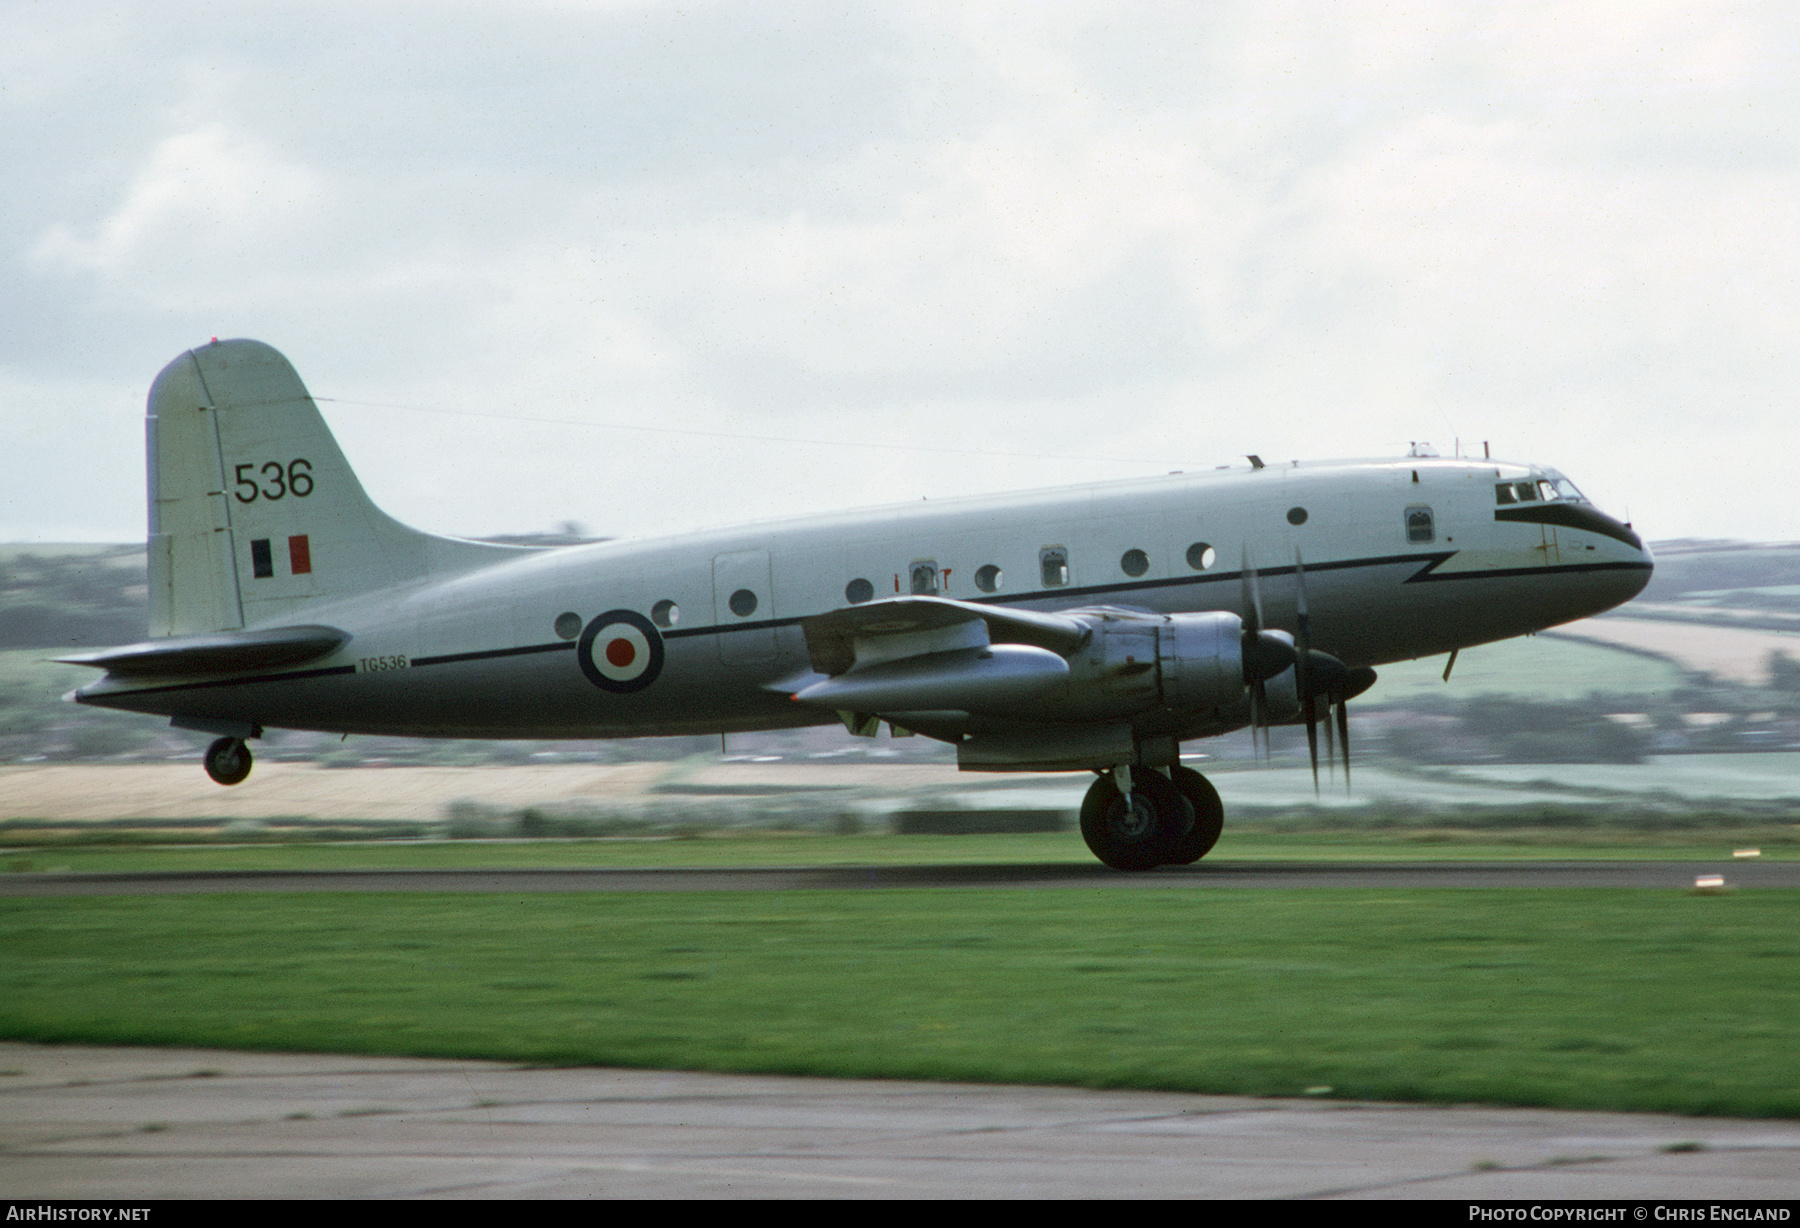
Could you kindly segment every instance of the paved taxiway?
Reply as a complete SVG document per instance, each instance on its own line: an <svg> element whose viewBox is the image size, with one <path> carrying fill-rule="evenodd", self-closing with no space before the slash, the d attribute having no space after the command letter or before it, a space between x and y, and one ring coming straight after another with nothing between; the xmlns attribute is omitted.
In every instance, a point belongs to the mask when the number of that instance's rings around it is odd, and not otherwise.
<svg viewBox="0 0 1800 1228"><path fill-rule="evenodd" d="M0 1044L0 1197L19 1199L269 1197L498 1198L595 1196L764 1198L1117 1197L1792 1199L1800 1195L1800 1123L1518 1109L1458 1108L1029 1087L830 1080L601 1069L529 1069L487 1062Z"/></svg>
<svg viewBox="0 0 1800 1228"><path fill-rule="evenodd" d="M0 875L0 896L329 891L554 892L729 891L953 887L1238 888L1484 888L1577 887L1691 888L1702 875L1720 875L1728 888L1800 887L1800 861L1634 861L1430 862L1210 862L1140 874L1121 874L1097 864L890 866L843 866L759 868L230 871Z"/></svg>

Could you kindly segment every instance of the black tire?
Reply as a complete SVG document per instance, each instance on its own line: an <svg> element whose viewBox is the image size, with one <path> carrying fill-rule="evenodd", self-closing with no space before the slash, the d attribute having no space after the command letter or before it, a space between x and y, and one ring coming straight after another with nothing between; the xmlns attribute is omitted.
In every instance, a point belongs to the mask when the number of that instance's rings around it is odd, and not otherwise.
<svg viewBox="0 0 1800 1228"><path fill-rule="evenodd" d="M1222 831L1223 821L1223 806L1217 791L1203 775L1191 769L1177 766L1172 772L1172 783L1191 807L1194 816L1191 828L1175 842L1167 864L1184 865L1191 864L1203 857L1216 845Z"/></svg>
<svg viewBox="0 0 1800 1228"><path fill-rule="evenodd" d="M248 777L253 766L253 755L245 743L240 739L226 737L218 739L211 744L206 752L203 760L205 771L218 784L227 786L238 784Z"/></svg>
<svg viewBox="0 0 1800 1228"><path fill-rule="evenodd" d="M1186 828L1187 810L1174 786L1158 772L1145 768L1134 769L1131 794L1122 794L1110 775L1100 777L1089 790L1082 805L1081 827L1084 840L1096 857L1109 867L1124 871L1151 870L1168 861L1172 848Z"/></svg>

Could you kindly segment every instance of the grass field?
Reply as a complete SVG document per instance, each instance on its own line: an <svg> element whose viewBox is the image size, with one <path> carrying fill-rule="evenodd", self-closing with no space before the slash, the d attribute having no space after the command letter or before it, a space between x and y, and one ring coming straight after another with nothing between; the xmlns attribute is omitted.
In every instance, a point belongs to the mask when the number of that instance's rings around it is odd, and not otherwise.
<svg viewBox="0 0 1800 1228"><path fill-rule="evenodd" d="M119 897L0 900L8 954L0 964L0 1034L14 1040L481 1057L545 1063L1184 1089L1200 1091L1789 1116L1800 1114L1800 1055L1790 1033L1800 1010L1800 899L1788 890L1706 897L1650 891L1000 891L970 890L519 896L456 895Z"/></svg>
<svg viewBox="0 0 1800 1228"><path fill-rule="evenodd" d="M1594 642L1539 636L1517 638L1460 652L1449 683L1442 679L1446 656L1379 666L1379 682L1361 703L1375 705L1403 702L1426 694L1466 700L1482 694L1506 694L1529 700L1574 701L1595 693L1614 695L1667 694L1682 683L1681 669L1673 660L1661 660ZM1710 628L1690 627L1680 629L1691 640L1706 639ZM1575 624L1577 630L1589 627L1589 623Z"/></svg>
<svg viewBox="0 0 1800 1228"><path fill-rule="evenodd" d="M688 839L289 842L264 844L59 843L0 851L0 873L276 870L780 866L1094 863L1078 832L1042 834L944 836L771 834L755 833ZM1557 860L1605 859L1730 860L1734 850L1754 846L1764 859L1800 859L1800 830L1784 824L1679 832L1547 829L1487 830L1408 828L1383 833L1357 830L1276 832L1228 828L1210 858L1217 860L1282 861Z"/></svg>

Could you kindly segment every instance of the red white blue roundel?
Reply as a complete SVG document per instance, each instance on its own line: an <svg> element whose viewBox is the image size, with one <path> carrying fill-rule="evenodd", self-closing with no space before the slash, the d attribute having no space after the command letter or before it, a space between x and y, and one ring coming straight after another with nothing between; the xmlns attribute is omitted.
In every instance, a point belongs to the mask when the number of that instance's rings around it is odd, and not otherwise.
<svg viewBox="0 0 1800 1228"><path fill-rule="evenodd" d="M658 629L646 618L634 611L619 609L599 615L588 623L577 642L577 657L582 672L595 686L613 693L635 692L649 686L660 674L664 658L664 646Z"/></svg>

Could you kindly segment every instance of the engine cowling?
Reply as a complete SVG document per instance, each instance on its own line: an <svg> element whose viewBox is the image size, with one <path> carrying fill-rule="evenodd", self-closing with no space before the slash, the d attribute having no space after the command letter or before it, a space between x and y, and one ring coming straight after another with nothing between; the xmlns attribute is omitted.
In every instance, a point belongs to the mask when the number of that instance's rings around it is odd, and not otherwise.
<svg viewBox="0 0 1800 1228"><path fill-rule="evenodd" d="M1242 620L1233 613L1217 612L1165 616L1130 610L1094 609L1068 613L1092 628L1086 644L1069 656L1070 672L1064 699L1048 717L1058 719L1128 716L1158 708L1181 712L1213 712L1243 703L1247 687L1291 667L1295 656L1290 639L1278 631L1246 636Z"/></svg>
<svg viewBox="0 0 1800 1228"><path fill-rule="evenodd" d="M966 713L974 716L1031 722L1129 721L1147 712L1212 713L1243 704L1248 686L1290 667L1295 657L1290 638L1278 631L1247 636L1238 616L1222 612L1165 616L1144 611L1101 607L1063 612L1061 652L1027 644L990 641L988 627L976 619L948 625L900 646L893 637L857 645L853 667L795 692L797 702L874 715L902 712Z"/></svg>

